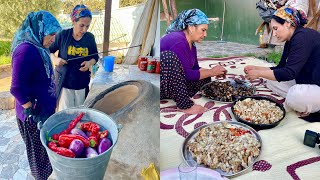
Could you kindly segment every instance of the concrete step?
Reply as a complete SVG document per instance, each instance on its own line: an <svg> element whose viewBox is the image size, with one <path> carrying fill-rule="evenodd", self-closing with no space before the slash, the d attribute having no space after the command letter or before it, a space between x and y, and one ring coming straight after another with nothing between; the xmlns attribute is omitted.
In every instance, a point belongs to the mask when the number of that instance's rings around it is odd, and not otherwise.
<svg viewBox="0 0 320 180"><path fill-rule="evenodd" d="M5 110L13 109L14 107L14 98L10 93L11 79L11 64L7 64L9 65L1 65L0 68L0 105L0 109Z"/></svg>
<svg viewBox="0 0 320 180"><path fill-rule="evenodd" d="M0 93L0 109L6 110L13 109L15 104L14 98L10 92L8 91L3 91L1 92Z"/></svg>

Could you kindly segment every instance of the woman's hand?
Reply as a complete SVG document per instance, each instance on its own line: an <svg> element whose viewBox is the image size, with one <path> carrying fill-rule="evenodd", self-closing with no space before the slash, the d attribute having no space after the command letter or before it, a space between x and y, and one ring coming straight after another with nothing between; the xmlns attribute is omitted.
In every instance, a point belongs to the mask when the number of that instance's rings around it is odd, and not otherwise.
<svg viewBox="0 0 320 180"><path fill-rule="evenodd" d="M244 67L244 72L247 74L249 71L257 69L257 66L249 65L248 65Z"/></svg>
<svg viewBox="0 0 320 180"><path fill-rule="evenodd" d="M200 79L203 79L209 77L220 76L224 76L227 72L227 70L223 67L219 65L216 66L210 69L201 68L199 71L200 71Z"/></svg>
<svg viewBox="0 0 320 180"><path fill-rule="evenodd" d="M23 108L26 109L32 106L32 102L30 101L22 105Z"/></svg>
<svg viewBox="0 0 320 180"><path fill-rule="evenodd" d="M211 69L212 73L213 76L217 76L224 75L227 73L227 70L223 67L219 65L216 66Z"/></svg>
<svg viewBox="0 0 320 180"><path fill-rule="evenodd" d="M244 67L244 71L247 75L248 71L255 70L262 70L260 71L270 70L270 68L269 67L257 66L252 65L248 65Z"/></svg>
<svg viewBox="0 0 320 180"><path fill-rule="evenodd" d="M52 53L51 52L50 56L55 66L62 66L68 63L67 62L67 61L59 57L57 57Z"/></svg>
<svg viewBox="0 0 320 180"><path fill-rule="evenodd" d="M67 61L61 58L56 58L55 63L56 66L62 66L68 63L67 62Z"/></svg>
<svg viewBox="0 0 320 180"><path fill-rule="evenodd" d="M249 70L247 70L246 73L245 78L246 76L246 79L250 80L259 79L257 78L261 77L261 70L253 69Z"/></svg>
<svg viewBox="0 0 320 180"><path fill-rule="evenodd" d="M81 64L81 68L79 70L83 72L88 71L91 66L95 64L96 60L95 62L95 59L90 59L92 60L82 62Z"/></svg>
<svg viewBox="0 0 320 180"><path fill-rule="evenodd" d="M245 76L248 80L252 80L260 78L265 78L271 80L276 80L276 79L273 72L269 67L265 67L259 66L247 65L249 66L244 67L244 71L246 75Z"/></svg>

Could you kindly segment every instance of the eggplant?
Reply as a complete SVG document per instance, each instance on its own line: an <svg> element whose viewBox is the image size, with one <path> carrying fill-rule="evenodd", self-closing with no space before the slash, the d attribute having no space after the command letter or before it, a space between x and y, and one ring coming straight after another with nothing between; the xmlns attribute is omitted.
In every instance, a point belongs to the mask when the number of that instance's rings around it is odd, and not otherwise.
<svg viewBox="0 0 320 180"><path fill-rule="evenodd" d="M108 138L103 138L99 140L99 143L97 149L98 154L100 154L108 150L112 145L111 139L110 141Z"/></svg>
<svg viewBox="0 0 320 180"><path fill-rule="evenodd" d="M74 139L71 143L69 147L69 149L73 151L75 153L76 157L79 157L83 151L84 149L84 145L82 141L77 139Z"/></svg>
<svg viewBox="0 0 320 180"><path fill-rule="evenodd" d="M87 147L86 150L86 156L87 158L91 158L97 156L98 156L98 154L96 150L90 147Z"/></svg>
<svg viewBox="0 0 320 180"><path fill-rule="evenodd" d="M75 135L79 135L87 139L88 139L88 135L87 137L86 133L84 133L81 129L75 128L71 130L71 134Z"/></svg>
<svg viewBox="0 0 320 180"><path fill-rule="evenodd" d="M86 133L84 133L88 136L86 137L90 137L92 134L92 132L86 131Z"/></svg>

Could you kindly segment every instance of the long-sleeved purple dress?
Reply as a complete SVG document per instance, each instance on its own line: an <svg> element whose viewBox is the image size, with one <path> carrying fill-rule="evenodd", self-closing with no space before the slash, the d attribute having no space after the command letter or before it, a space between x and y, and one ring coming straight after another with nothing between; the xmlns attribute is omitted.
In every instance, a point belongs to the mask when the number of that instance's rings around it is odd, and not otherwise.
<svg viewBox="0 0 320 180"><path fill-rule="evenodd" d="M18 126L22 137L26 145L28 159L31 171L35 179L47 179L53 171L47 154L45 149L42 145L40 139L40 132L37 128L37 123L30 121L26 121L26 115L24 114L22 105L33 99L37 99L37 107L39 111L39 118L45 120L55 112L56 100L54 88L53 77L48 78L43 61L37 48L33 45L29 43L23 43L17 46L12 56L12 77L11 92L16 99L15 106Z"/></svg>
<svg viewBox="0 0 320 180"><path fill-rule="evenodd" d="M191 107L194 103L190 98L196 94L204 84L211 82L211 78L200 79L200 69L197 58L197 51L195 46L193 45L191 49L190 48L187 40L185 35L183 31L178 32L173 32L162 37L160 43L161 59L160 92L160 98L163 99L168 98L173 99L176 103L178 108L183 109L187 109Z"/></svg>

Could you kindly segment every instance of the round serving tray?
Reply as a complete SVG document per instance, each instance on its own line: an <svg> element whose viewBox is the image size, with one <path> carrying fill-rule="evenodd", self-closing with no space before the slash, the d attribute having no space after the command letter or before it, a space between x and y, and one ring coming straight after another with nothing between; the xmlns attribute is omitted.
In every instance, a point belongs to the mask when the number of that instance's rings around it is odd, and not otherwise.
<svg viewBox="0 0 320 180"><path fill-rule="evenodd" d="M248 165L248 167L236 173L227 173L223 171L220 169L212 169L218 172L223 176L228 177L230 177L242 174L243 173L249 169L257 160L259 157L261 153L262 145L262 141L260 135L254 129L247 125L239 122L230 121L228 123L234 126L243 128L244 129L249 130L255 138L259 141L261 145L260 150L260 154L255 158L254 158L252 163ZM203 128L217 124L221 124L223 122L215 122L213 123L207 124L199 127L193 130L189 135L184 141L182 145L182 156L183 160L187 163L187 160L194 160L192 157L191 153L187 148L188 141L189 142L193 142L199 130ZM199 165L199 167L204 167L209 168L204 165Z"/></svg>
<svg viewBox="0 0 320 180"><path fill-rule="evenodd" d="M230 103L239 98L243 96L233 95L232 98L234 100L230 101L227 101L222 99L222 97L220 97L212 96L206 93L206 88L208 88L208 86L213 90L211 91L215 91L215 89L210 87L211 85L212 84L218 82L225 82L230 81L231 87L232 85L235 89L240 88L245 88L249 90L250 91L252 91L252 95L254 95L256 91L256 87L254 85L247 81L242 81L242 83L238 83L234 80L233 79L230 79L226 80L218 80L210 82L204 85L200 88L200 92L203 96L218 102L225 103Z"/></svg>

